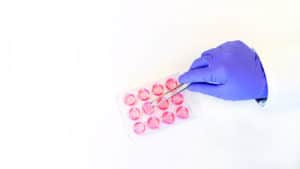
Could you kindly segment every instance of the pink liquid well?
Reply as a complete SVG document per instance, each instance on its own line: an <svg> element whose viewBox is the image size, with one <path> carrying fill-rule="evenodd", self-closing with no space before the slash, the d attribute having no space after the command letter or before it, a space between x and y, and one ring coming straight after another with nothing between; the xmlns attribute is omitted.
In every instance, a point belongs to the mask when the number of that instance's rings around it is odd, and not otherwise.
<svg viewBox="0 0 300 169"><path fill-rule="evenodd" d="M124 103L127 105L131 106L135 104L137 100L135 96L132 94L127 94L124 98Z"/></svg>
<svg viewBox="0 0 300 169"><path fill-rule="evenodd" d="M145 102L142 106L142 108L144 113L149 115L153 113L155 109L154 105L153 105L149 102Z"/></svg>
<svg viewBox="0 0 300 169"><path fill-rule="evenodd" d="M169 78L169 80L168 78L165 84L166 88L169 90L171 90L177 87L178 85L178 84L177 80L173 78Z"/></svg>
<svg viewBox="0 0 300 169"><path fill-rule="evenodd" d="M186 107L182 106L181 106L177 108L176 111L176 115L178 118L185 119L189 117L189 111Z"/></svg>
<svg viewBox="0 0 300 169"><path fill-rule="evenodd" d="M180 93L177 94L171 97L171 102L176 105L179 105L183 103L184 101L184 96Z"/></svg>
<svg viewBox="0 0 300 169"><path fill-rule="evenodd" d="M165 98L164 97L160 97L159 99L158 97L157 104L159 109L164 110L168 109L169 105L169 101Z"/></svg>
<svg viewBox="0 0 300 169"><path fill-rule="evenodd" d="M147 124L150 129L158 129L160 125L160 121L159 118L155 117L149 117L147 121Z"/></svg>
<svg viewBox="0 0 300 169"><path fill-rule="evenodd" d="M140 109L136 108L137 107L134 107L130 108L130 109L128 113L129 113L129 118L132 120L138 120L140 118L141 114L141 113Z"/></svg>
<svg viewBox="0 0 300 169"><path fill-rule="evenodd" d="M172 113L167 111L163 113L161 119L162 117L162 122L167 124L171 124L174 123L175 119L175 117L174 113Z"/></svg>
<svg viewBox="0 0 300 169"><path fill-rule="evenodd" d="M138 91L138 98L143 101L145 101L149 99L150 97L150 91L144 88L140 89Z"/></svg>
<svg viewBox="0 0 300 169"><path fill-rule="evenodd" d="M157 96L159 96L163 94L164 90L164 89L163 85L157 83L153 85L152 88L152 93Z"/></svg>
<svg viewBox="0 0 300 169"><path fill-rule="evenodd" d="M133 126L133 129L136 134L143 134L144 133L146 128L144 123L140 122L136 122Z"/></svg>

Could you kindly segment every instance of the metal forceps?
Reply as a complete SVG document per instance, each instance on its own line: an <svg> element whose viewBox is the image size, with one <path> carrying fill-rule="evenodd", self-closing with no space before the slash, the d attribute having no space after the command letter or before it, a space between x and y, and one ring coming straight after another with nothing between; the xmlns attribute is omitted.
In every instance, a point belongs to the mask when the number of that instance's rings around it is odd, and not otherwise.
<svg viewBox="0 0 300 169"><path fill-rule="evenodd" d="M175 88L166 92L162 95L162 98L165 98L167 100L173 96L183 91L188 88L188 87L190 84L191 83L187 83L185 84L181 84L179 85ZM157 97L156 99L153 99L149 102L152 104L158 100Z"/></svg>

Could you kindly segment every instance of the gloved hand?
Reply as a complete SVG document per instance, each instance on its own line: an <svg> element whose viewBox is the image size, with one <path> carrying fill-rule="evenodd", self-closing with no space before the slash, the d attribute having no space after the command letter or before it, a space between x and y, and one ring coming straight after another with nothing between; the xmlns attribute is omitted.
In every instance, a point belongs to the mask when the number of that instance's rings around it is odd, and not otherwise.
<svg viewBox="0 0 300 169"><path fill-rule="evenodd" d="M217 97L228 100L262 99L267 98L268 92L267 87L267 83L263 67L257 54L245 44L240 41L229 41L215 48L203 52L200 58L196 59L192 64L188 72L182 74L179 78L180 83L191 83L191 85L187 88L192 91L199 92Z"/></svg>

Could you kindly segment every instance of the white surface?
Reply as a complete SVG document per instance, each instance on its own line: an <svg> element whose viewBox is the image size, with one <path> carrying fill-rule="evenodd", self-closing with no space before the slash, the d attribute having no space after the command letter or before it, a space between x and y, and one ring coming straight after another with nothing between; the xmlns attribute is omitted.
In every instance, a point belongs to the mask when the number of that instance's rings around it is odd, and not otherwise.
<svg viewBox="0 0 300 169"><path fill-rule="evenodd" d="M184 71L195 57L205 50L227 40L236 39L254 39L272 44L272 39L284 38L290 41L299 39L300 24L296 22L299 17L298 2L252 1L139 1L135 0L113 1L71 1L0 1L0 168L11 169L23 168L40 169L114 168L119 169L181 168L234 169L295 169L300 167L300 115L294 107L284 111L264 112L253 102L226 102L202 95L191 94L189 98L194 101L192 109L199 117L190 122L152 136L147 140L138 143L130 141L123 130L120 116L115 103L116 94L122 90L138 86L176 72Z"/></svg>

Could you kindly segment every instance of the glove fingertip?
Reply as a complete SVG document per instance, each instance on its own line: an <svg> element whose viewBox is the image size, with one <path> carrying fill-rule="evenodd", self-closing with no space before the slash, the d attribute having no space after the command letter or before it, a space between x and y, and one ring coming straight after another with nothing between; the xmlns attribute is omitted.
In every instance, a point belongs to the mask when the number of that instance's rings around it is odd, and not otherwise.
<svg viewBox="0 0 300 169"><path fill-rule="evenodd" d="M188 73L183 73L185 74L180 75L178 79L180 83L187 83L187 75L186 74Z"/></svg>

